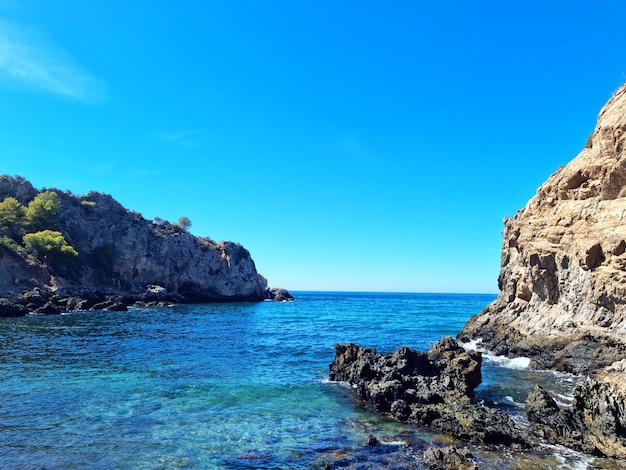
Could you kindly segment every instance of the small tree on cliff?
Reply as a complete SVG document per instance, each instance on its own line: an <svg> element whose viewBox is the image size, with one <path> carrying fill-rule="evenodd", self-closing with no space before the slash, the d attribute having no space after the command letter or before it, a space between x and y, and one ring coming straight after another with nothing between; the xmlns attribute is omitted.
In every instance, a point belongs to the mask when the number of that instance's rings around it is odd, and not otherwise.
<svg viewBox="0 0 626 470"><path fill-rule="evenodd" d="M6 235L13 238L18 234L23 225L25 213L25 207L21 205L18 200L12 197L6 197L0 204L0 235Z"/></svg>
<svg viewBox="0 0 626 470"><path fill-rule="evenodd" d="M75 257L78 256L78 252L70 245L67 242L61 233L57 231L48 230L44 230L39 232L31 233L24 235L23 242L27 249L33 253L41 255L46 258L50 255L63 255L71 257Z"/></svg>
<svg viewBox="0 0 626 470"><path fill-rule="evenodd" d="M53 228L55 224L54 218L58 213L61 207L61 202L58 195L52 191L44 191L46 192L39 193L28 205L25 212L26 222L29 227L34 230L40 230Z"/></svg>
<svg viewBox="0 0 626 470"><path fill-rule="evenodd" d="M192 224L191 220L187 217L183 216L178 219L178 222L174 223L173 225L181 230L186 232L190 228Z"/></svg>

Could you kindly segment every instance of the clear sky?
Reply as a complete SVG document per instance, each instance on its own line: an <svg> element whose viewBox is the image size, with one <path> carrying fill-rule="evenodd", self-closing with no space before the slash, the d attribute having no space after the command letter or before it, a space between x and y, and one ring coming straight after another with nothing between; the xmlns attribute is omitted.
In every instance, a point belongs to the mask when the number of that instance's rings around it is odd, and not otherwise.
<svg viewBox="0 0 626 470"><path fill-rule="evenodd" d="M220 0L0 0L0 173L23 176L39 188L54 187L81 195L93 190L106 193L149 219L156 217L174 221L183 215L191 218L193 234L243 243L270 284L294 290L328 290L497 293L503 217L515 214L549 175L577 155L593 129L599 108L626 79L626 1L520 1Z"/></svg>

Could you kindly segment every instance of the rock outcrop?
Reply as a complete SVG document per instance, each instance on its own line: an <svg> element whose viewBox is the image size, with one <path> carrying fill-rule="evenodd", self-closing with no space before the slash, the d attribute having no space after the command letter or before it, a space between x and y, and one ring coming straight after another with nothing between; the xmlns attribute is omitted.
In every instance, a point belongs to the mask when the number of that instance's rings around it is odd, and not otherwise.
<svg viewBox="0 0 626 470"><path fill-rule="evenodd" d="M429 466L429 470L479 470L479 468L472 460L474 457L467 448L463 448L459 449L453 446L448 446L443 448L433 447L428 448L424 453L424 457Z"/></svg>
<svg viewBox="0 0 626 470"><path fill-rule="evenodd" d="M474 340L499 355L529 356L534 368L553 369L587 375L574 388L574 405L570 408L560 408L547 391L537 387L530 392L526 402L526 410L533 434L545 442L563 445L589 453L621 458L626 456L626 85L623 85L601 110L596 127L582 152L566 166L560 168L537 191L536 195L513 218L505 219L498 298L482 312L469 320L458 337L462 341Z"/></svg>
<svg viewBox="0 0 626 470"><path fill-rule="evenodd" d="M498 298L482 312L467 323L459 338L481 340L484 347L500 354L511 356L531 356L534 367L586 373L608 365L626 356L626 87L621 87L601 110L596 127L586 146L574 160L554 173L537 191L536 195L513 217L505 220Z"/></svg>
<svg viewBox="0 0 626 470"><path fill-rule="evenodd" d="M389 354L380 354L374 349L360 347L353 344L335 345L335 359L330 365L330 380L346 382L352 385L360 399L368 406L377 411L389 413L400 421L435 428L462 439L477 443L528 446L529 442L504 412L473 403L471 399L474 390L481 382L481 353L474 351L467 351L460 347L450 336L441 340L427 352L420 352L404 346Z"/></svg>
<svg viewBox="0 0 626 470"><path fill-rule="evenodd" d="M265 300L272 300L280 302L284 302L293 301L294 297L287 290L283 288L267 288L265 292Z"/></svg>
<svg viewBox="0 0 626 470"><path fill-rule="evenodd" d="M526 412L531 425L531 430L536 437L547 443L563 445L590 454L615 457L622 459L626 458L626 384L623 379L626 368L626 361L620 361L602 370L596 377L580 381L574 388L574 402L572 408L561 408L546 390L538 386L533 387L526 400Z"/></svg>
<svg viewBox="0 0 626 470"><path fill-rule="evenodd" d="M138 213L129 211L108 195L95 192L80 196L52 189L61 201L61 208L55 217L54 227L79 254L76 259L56 263L42 258L36 259L5 243L0 246L0 316L20 315L28 311L52 313L67 309L102 308L119 310L130 304L152 305L185 302L228 301L260 301L266 298L267 281L258 273L249 252L239 244L228 242L216 243L207 238L194 236L178 225L162 221L155 222L145 219ZM25 178L0 176L0 201L12 196L25 206L40 193ZM289 294L282 292L281 299Z"/></svg>

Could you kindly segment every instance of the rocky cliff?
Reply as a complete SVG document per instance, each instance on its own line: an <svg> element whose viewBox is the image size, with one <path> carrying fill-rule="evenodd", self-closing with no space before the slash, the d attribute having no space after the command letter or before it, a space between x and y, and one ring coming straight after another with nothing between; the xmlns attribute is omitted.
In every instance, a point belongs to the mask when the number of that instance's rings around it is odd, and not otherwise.
<svg viewBox="0 0 626 470"><path fill-rule="evenodd" d="M117 303L128 304L138 302L197 302L206 301L263 300L266 296L267 282L257 271L249 252L240 245L229 242L216 243L206 238L193 236L182 228L164 221L155 222L144 219L141 215L125 208L108 195L92 192L84 196L76 196L68 192L54 191L62 203L54 221L54 229L62 233L65 239L79 254L75 259L53 262L44 258L28 256L22 250L0 245L0 297L7 299L19 307L26 307L36 298L40 299L28 308L42 308L41 303L57 299L55 306L59 309L66 305L58 299L73 299L77 307L81 301L90 300L90 306L99 301L116 299ZM2 176L0 180L0 201L12 196L25 206L40 193L25 178Z"/></svg>
<svg viewBox="0 0 626 470"><path fill-rule="evenodd" d="M467 323L458 338L481 340L485 347L499 354L532 357L535 367L581 372L593 371L626 356L626 86L622 86L600 111L596 127L583 151L567 165L558 169L537 191L535 196L513 218L505 219L498 298L482 312Z"/></svg>

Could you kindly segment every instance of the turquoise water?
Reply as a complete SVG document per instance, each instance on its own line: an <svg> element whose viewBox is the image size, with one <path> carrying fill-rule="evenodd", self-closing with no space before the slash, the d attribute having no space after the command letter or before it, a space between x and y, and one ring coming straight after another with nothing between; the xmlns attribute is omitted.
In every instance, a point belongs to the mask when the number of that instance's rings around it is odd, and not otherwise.
<svg viewBox="0 0 626 470"><path fill-rule="evenodd" d="M495 296L475 295L318 293L299 292L295 302L186 305L168 308L134 308L127 312L82 312L59 316L34 316L0 319L0 428L0 469L272 469L347 468L426 468L420 455L428 445L449 443L450 438L427 430L404 426L359 408L348 386L327 382L328 366L334 356L333 343L350 341L386 352L403 345L425 350L443 335L456 335L467 319L488 304ZM518 371L487 362L479 396L515 412L532 380L555 381L555 375ZM473 447L484 468L519 468L527 460L533 468L585 468L585 457L552 448L540 454L506 454ZM370 448L365 443L371 433L384 443ZM569 379L560 377L566 389Z"/></svg>

